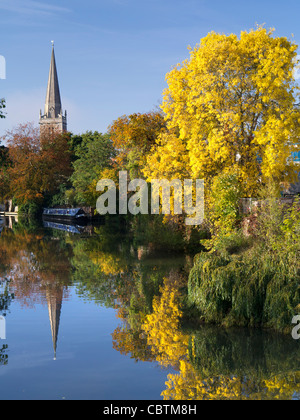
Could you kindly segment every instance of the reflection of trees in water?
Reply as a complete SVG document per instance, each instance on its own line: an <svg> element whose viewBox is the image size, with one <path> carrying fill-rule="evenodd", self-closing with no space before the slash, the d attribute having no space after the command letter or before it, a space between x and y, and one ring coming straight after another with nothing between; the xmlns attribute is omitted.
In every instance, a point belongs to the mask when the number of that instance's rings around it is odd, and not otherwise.
<svg viewBox="0 0 300 420"><path fill-rule="evenodd" d="M297 370L300 365L300 359L299 344L289 336L284 335L257 329L225 329L206 326L193 333L193 340L190 340L189 349L190 360L194 367L203 375L209 371L213 376L223 374L245 375L249 376L254 375L260 379L271 373L276 374L286 370Z"/></svg>
<svg viewBox="0 0 300 420"><path fill-rule="evenodd" d="M0 315L6 316L6 313L9 309L9 307L12 302L14 298L14 294L12 292L10 288L10 281L6 279L0 279Z"/></svg>
<svg viewBox="0 0 300 420"><path fill-rule="evenodd" d="M186 286L186 274L183 268L185 262L178 258L178 268L174 264L174 258L167 259L157 258L147 251L147 247L138 246L135 250L123 241L101 242L99 238L80 240L72 244L74 253L72 264L74 268L73 276L81 296L115 308L122 322L112 334L113 348L137 361L156 361L164 367L172 367L178 370L178 374L169 375L162 395L166 399L254 399L282 398L291 399L299 389L299 360L295 351L295 342L289 344L288 338L276 335L272 336L266 332L261 334L242 330L235 333L221 330L204 328L194 332L185 332L181 327L182 306L183 298L181 292Z"/></svg>
<svg viewBox="0 0 300 420"><path fill-rule="evenodd" d="M8 361L8 354L6 353L8 349L8 346L6 344L2 344L4 345L0 346L0 366L3 365L7 365Z"/></svg>
<svg viewBox="0 0 300 420"><path fill-rule="evenodd" d="M204 327L196 331L182 329L184 293L190 263L188 258L165 258L155 255L155 248L139 244L135 246L127 237L105 232L106 227L98 229L97 236L88 238L63 234L48 236L43 232L13 231L4 230L0 239L0 278L9 278L11 282L5 293L0 294L0 309L7 309L14 297L24 304L31 305L37 302L48 303L55 353L61 303L68 285L75 283L77 293L84 299L90 300L116 308L121 323L112 334L113 348L137 361L156 361L162 366L175 368L179 373L169 375L162 396L166 399L240 399L295 398L300 392L299 354L296 341L277 334L245 330L233 331ZM0 364L7 364L7 345L0 348Z"/></svg>
<svg viewBox="0 0 300 420"><path fill-rule="evenodd" d="M174 279L182 276L187 278L184 268L190 261L183 255L177 255L175 259L169 255L157 255L152 243L148 248L147 244L136 244L125 236L115 235L111 232L106 236L106 226L98 228L98 236L93 238L79 239L74 238L72 263L73 269L72 277L76 285L77 293L84 299L93 300L108 307L114 307L122 323L115 330L112 335L113 339L113 347L125 355L129 355L136 360L153 360L154 356L141 329L146 315L152 312L153 298L160 294L160 287L163 282L163 278L167 276Z"/></svg>
<svg viewBox="0 0 300 420"><path fill-rule="evenodd" d="M178 266L183 266L182 258L175 262L173 258L166 259L156 258L152 255L147 247L139 245L135 247L126 235L121 236L110 233L107 238L101 226L97 231L98 235L95 237L74 239L72 265L73 269L72 278L76 283L79 295L85 298L94 300L109 307L115 307L116 303L120 306L120 302L124 302L124 306L129 305L131 300L136 293L144 295L147 300L148 307L151 308L153 296L158 292L159 285L162 283L163 276L173 268L175 264Z"/></svg>
<svg viewBox="0 0 300 420"><path fill-rule="evenodd" d="M73 256L71 261L72 267L72 280L76 285L76 290L79 296L88 300L93 300L108 307L113 307L116 296L115 292L119 280L122 275L124 263L126 267L126 262L121 260L118 254L114 260L113 254L103 251L103 246L97 238L84 239L84 238L73 241Z"/></svg>
<svg viewBox="0 0 300 420"><path fill-rule="evenodd" d="M46 292L51 284L56 284L66 286L69 284L70 263L69 262L71 249L61 239L55 240L50 240L45 236L43 231L30 232L23 230L15 232L11 230L6 229L2 231L0 240L2 246L5 250L5 260L2 266L2 275L10 279L10 287L14 294L15 299L27 306L34 306L35 303L47 303Z"/></svg>
<svg viewBox="0 0 300 420"><path fill-rule="evenodd" d="M165 391L161 392L165 399L269 399L279 398L290 399L299 394L299 357L295 342L284 336L262 332L242 330L232 331L205 327L197 331L187 332L182 329L183 303L187 277L184 268L185 262L178 258L176 263L174 258L166 259L158 258L144 246L133 247L130 243L117 239L108 242L102 235L103 241L98 238L84 241L80 240L73 244L74 256L72 262L74 268L73 279L76 280L79 292L82 296L116 308L122 323L113 333L113 347L121 353L131 357L137 361L156 361L164 367L172 367L178 370L178 374L168 375Z"/></svg>
<svg viewBox="0 0 300 420"><path fill-rule="evenodd" d="M161 393L165 400L267 400L271 400L280 399L285 400L300 399L300 371L290 371L275 375L270 375L264 379L260 379L255 376L246 376L220 375L216 377L203 376L186 361L182 361L179 374L170 374L166 383L166 390Z"/></svg>
<svg viewBox="0 0 300 420"><path fill-rule="evenodd" d="M165 400L269 400L280 399L285 400L300 399L300 372L288 372L268 377L265 379L259 379L255 376L249 377L246 376L222 375L216 377L202 376L194 369L190 363L182 361L179 375L168 375L168 380L166 383L167 389L161 393Z"/></svg>
<svg viewBox="0 0 300 420"><path fill-rule="evenodd" d="M182 400L211 399L284 399L300 398L300 388L299 353L297 343L289 337L256 330L250 331L243 329L237 331L223 330L219 328L203 327L199 331L186 332L182 330L180 320L183 314L180 308L180 293L175 283L166 278L160 297L156 298L153 307L153 313L146 317L142 328L147 335L147 340L157 361L164 366L171 366L178 370L178 374L170 374L166 383L166 390L161 393L164 399Z"/></svg>
<svg viewBox="0 0 300 420"><path fill-rule="evenodd" d="M56 350L62 300L67 298L68 294L68 286L70 283L70 271L71 269L70 260L72 253L72 249L61 235L50 237L46 235L43 230L34 230L18 229L14 230L4 229L0 238L0 245L5 251L5 257L1 265L1 276L5 276L9 281L9 289L13 297L22 305L32 307L36 304L47 304L48 308L54 351L54 358L56 355ZM7 346L3 349L2 360L8 364L8 358L5 352Z"/></svg>

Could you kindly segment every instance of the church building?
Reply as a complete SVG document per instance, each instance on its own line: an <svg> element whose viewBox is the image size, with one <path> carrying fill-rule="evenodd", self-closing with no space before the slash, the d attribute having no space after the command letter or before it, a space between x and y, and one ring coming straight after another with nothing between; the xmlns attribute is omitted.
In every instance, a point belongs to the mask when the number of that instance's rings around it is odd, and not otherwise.
<svg viewBox="0 0 300 420"><path fill-rule="evenodd" d="M67 115L66 110L63 114L60 94L57 71L54 50L54 44L52 40L52 50L50 66L48 82L46 97L44 115L40 110L40 119L39 117L40 131L41 135L46 134L52 134L56 132L61 133L67 131Z"/></svg>

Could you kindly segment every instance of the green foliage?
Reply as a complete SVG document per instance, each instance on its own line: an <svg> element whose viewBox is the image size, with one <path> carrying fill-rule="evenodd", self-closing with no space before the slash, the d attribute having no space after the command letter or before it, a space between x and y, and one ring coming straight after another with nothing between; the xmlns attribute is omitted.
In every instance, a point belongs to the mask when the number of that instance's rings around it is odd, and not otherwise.
<svg viewBox="0 0 300 420"><path fill-rule="evenodd" d="M239 212L239 201L242 195L242 190L240 181L237 172L231 171L222 173L214 178L209 189L206 209L207 215L206 217L209 224L212 237L210 240L205 240L204 245L213 250L221 246L222 241L229 237L236 232L240 217Z"/></svg>
<svg viewBox="0 0 300 420"><path fill-rule="evenodd" d="M267 253L263 246L256 249L252 249L240 255L231 255L223 256L215 254L203 253L199 255L190 273L188 288L190 304L195 305L205 321L226 325L253 326L266 326L281 330L290 327L292 319L296 312L300 299L299 283L300 279L300 264L290 266L288 256L284 257L274 254Z"/></svg>
<svg viewBox="0 0 300 420"><path fill-rule="evenodd" d="M33 201L29 201L25 204L23 204L19 205L19 213L27 215L31 217L35 217L41 214L42 212L42 206Z"/></svg>
<svg viewBox="0 0 300 420"><path fill-rule="evenodd" d="M78 159L78 156L76 154L76 150L81 146L83 141L83 137L80 135L78 135L70 134L70 136L68 140L69 147L71 152L71 158L72 162L73 162Z"/></svg>
<svg viewBox="0 0 300 420"><path fill-rule="evenodd" d="M9 152L8 148L2 145L1 147L0 145L0 167L7 166L8 166L10 162L9 157Z"/></svg>
<svg viewBox="0 0 300 420"><path fill-rule="evenodd" d="M269 183L262 188L259 193L260 205L257 211L257 222L256 235L257 239L263 239L265 246L271 251L279 247L281 248L283 238L281 229L284 215L284 208L280 200L280 194L276 185L272 183Z"/></svg>
<svg viewBox="0 0 300 420"><path fill-rule="evenodd" d="M300 293L299 285L300 277L300 243L299 239L300 225L299 199L295 200L292 206L281 201L277 186L271 183L263 188L260 193L260 203L255 212L255 225L253 237L245 238L241 230L234 230L230 220L234 220L236 216L234 203L237 195L220 191L219 201L214 208L219 217L216 222L222 221L222 209L225 222L229 214L229 222L220 227L212 252L199 254L195 260L194 266L189 275L188 295L190 305L198 310L204 321L227 325L237 325L266 326L279 330L290 329L292 317L299 311Z"/></svg>
<svg viewBox="0 0 300 420"><path fill-rule="evenodd" d="M299 239L300 227L300 200L297 196L294 200L292 205L287 204L280 200L278 192L273 188L267 187L269 194L267 195L267 199L262 200L258 213L256 234L257 240L263 241L264 245L269 252L275 252L279 255L288 256L290 262L299 259L300 253L300 243Z"/></svg>
<svg viewBox="0 0 300 420"><path fill-rule="evenodd" d="M68 206L73 207L76 203L75 194L76 194L74 189L70 187L70 183L68 182L66 183L62 183L59 187L57 193L49 196L47 201L43 204L48 207L61 206Z"/></svg>
<svg viewBox="0 0 300 420"><path fill-rule="evenodd" d="M11 164L11 160L9 158L9 149L1 144L0 149L0 198L2 199L8 195L9 193L9 179L8 168L9 168Z"/></svg>
<svg viewBox="0 0 300 420"><path fill-rule="evenodd" d="M76 194L74 189L72 188L65 190L65 194L64 198L65 200L65 204L69 206L74 206L76 201L75 198Z"/></svg>
<svg viewBox="0 0 300 420"><path fill-rule="evenodd" d="M104 169L111 168L115 154L114 148L110 139L109 135L90 131L82 135L82 142L76 149L75 154L77 158L73 164L74 171L71 177L72 184L75 189L75 196L79 204L95 205L97 196L96 193L96 184L99 179L101 179L101 174Z"/></svg>
<svg viewBox="0 0 300 420"><path fill-rule="evenodd" d="M300 221L300 199L296 198L294 202L292 207L288 209L288 210L284 215L282 224L280 227L282 233L286 251L290 256L294 255L298 260L299 256L299 251Z"/></svg>
<svg viewBox="0 0 300 420"><path fill-rule="evenodd" d="M201 373L204 378L211 377L217 377L221 375L236 375L251 378L251 380L259 380L272 377L283 372L298 371L300 360L300 355L298 349L298 343L294 340L286 340L285 336L281 334L271 333L266 334L263 330L257 329L248 329L234 328L226 329L215 326L205 326L200 329L194 331L189 344L189 357L193 366Z"/></svg>
<svg viewBox="0 0 300 420"><path fill-rule="evenodd" d="M186 227L181 225L181 223L172 223L165 220L164 219L163 215L142 215L138 215L131 218L130 223L134 238L136 244L147 243L151 243L156 250L167 252L181 252L185 251L195 253L205 248L199 243L207 234L206 230L191 229L187 232Z"/></svg>

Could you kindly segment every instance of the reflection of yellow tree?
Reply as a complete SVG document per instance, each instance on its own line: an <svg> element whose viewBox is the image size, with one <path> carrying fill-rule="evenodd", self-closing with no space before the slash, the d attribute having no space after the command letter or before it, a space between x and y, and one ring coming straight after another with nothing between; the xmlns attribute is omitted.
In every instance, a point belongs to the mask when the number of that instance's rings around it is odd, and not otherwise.
<svg viewBox="0 0 300 420"><path fill-rule="evenodd" d="M291 400L297 394L299 399L300 387L300 371L287 374L283 376L276 376L267 380L253 380L252 378L221 375L217 377L207 378L204 381L200 373L197 372L188 361L182 360L180 363L180 374L168 374L167 389L161 393L165 400L266 400L274 400L272 399Z"/></svg>
<svg viewBox="0 0 300 420"><path fill-rule="evenodd" d="M205 376L194 367L188 356L190 352L194 353L194 340L180 330L180 321L182 314L180 307L180 298L179 285L169 279L165 279L161 292L161 296L154 298L152 314L146 316L142 329L146 333L147 343L151 346L151 350L157 361L164 366L172 366L178 369L179 374L169 374L165 389L161 394L165 400L241 400L292 399L295 394L300 395L300 371L274 376L270 379L253 376L220 374L216 376L210 376L209 372Z"/></svg>
<svg viewBox="0 0 300 420"><path fill-rule="evenodd" d="M106 275L117 275L125 271L126 271L127 267L125 261L120 256L114 255L110 253L99 251L92 251L90 255L90 257L93 263L99 267L100 271Z"/></svg>
<svg viewBox="0 0 300 420"><path fill-rule="evenodd" d="M161 393L165 400L201 400L246 399L246 397L249 393L252 384L251 382L243 383L242 378L221 376L217 378L208 378L204 380L199 372L197 372L189 362L183 359L180 363L180 374L168 374L167 389Z"/></svg>
<svg viewBox="0 0 300 420"><path fill-rule="evenodd" d="M287 375L278 375L267 380L263 380L263 384L266 388L268 396L273 399L284 400L290 400L293 398L294 394L298 394L298 400L300 397L300 371L295 371L297 372L292 372Z"/></svg>
<svg viewBox="0 0 300 420"><path fill-rule="evenodd" d="M180 360L186 356L188 351L188 336L182 333L179 328L180 319L182 316L182 312L180 308L180 293L166 278L164 281L164 285L161 289L161 297L155 297L153 303L153 313L147 316L142 329L146 332L148 344L152 346L152 351L156 354L156 358L162 365L166 366L170 365L177 367Z"/></svg>
<svg viewBox="0 0 300 420"><path fill-rule="evenodd" d="M129 355L136 360L148 361L156 360L156 352L152 351L148 341L148 336L142 328L145 322L147 315L151 312L153 301L153 297L158 291L159 287L156 282L163 277L156 266L149 265L143 266L142 262L140 260L131 266L131 271L123 274L116 287L117 305L116 303L117 315L122 321L123 325L117 328L112 335L113 339L113 347L122 354ZM178 284L181 282L183 278L180 272L172 267L171 271L167 270L168 274L168 280Z"/></svg>
<svg viewBox="0 0 300 420"><path fill-rule="evenodd" d="M139 331L134 331L128 326L121 327L117 327L112 334L113 342L113 348L118 351L122 354L127 355L131 355L130 357L138 361L151 361L155 360L155 357L148 347L146 339L141 336Z"/></svg>

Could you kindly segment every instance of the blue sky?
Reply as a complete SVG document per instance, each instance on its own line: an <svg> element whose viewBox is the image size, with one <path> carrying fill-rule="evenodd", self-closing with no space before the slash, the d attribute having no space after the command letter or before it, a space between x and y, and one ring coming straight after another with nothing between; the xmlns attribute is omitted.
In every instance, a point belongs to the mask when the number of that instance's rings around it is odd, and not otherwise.
<svg viewBox="0 0 300 420"><path fill-rule="evenodd" d="M288 37L300 45L300 0L262 0L258 1L226 0L67 0L0 0L0 54L6 59L6 79L0 79L0 97L5 97L7 102L7 118L0 121L0 137L8 129L28 121L38 124L39 112L44 106L51 51L51 40L55 41L55 50L63 108L68 111L68 129L77 134L90 130L105 132L112 121L122 115L137 112L148 112L159 105L165 86L165 75L175 65L189 56L187 45L195 46L210 31L239 34L241 30L248 30L259 24L275 28L275 35Z"/></svg>

